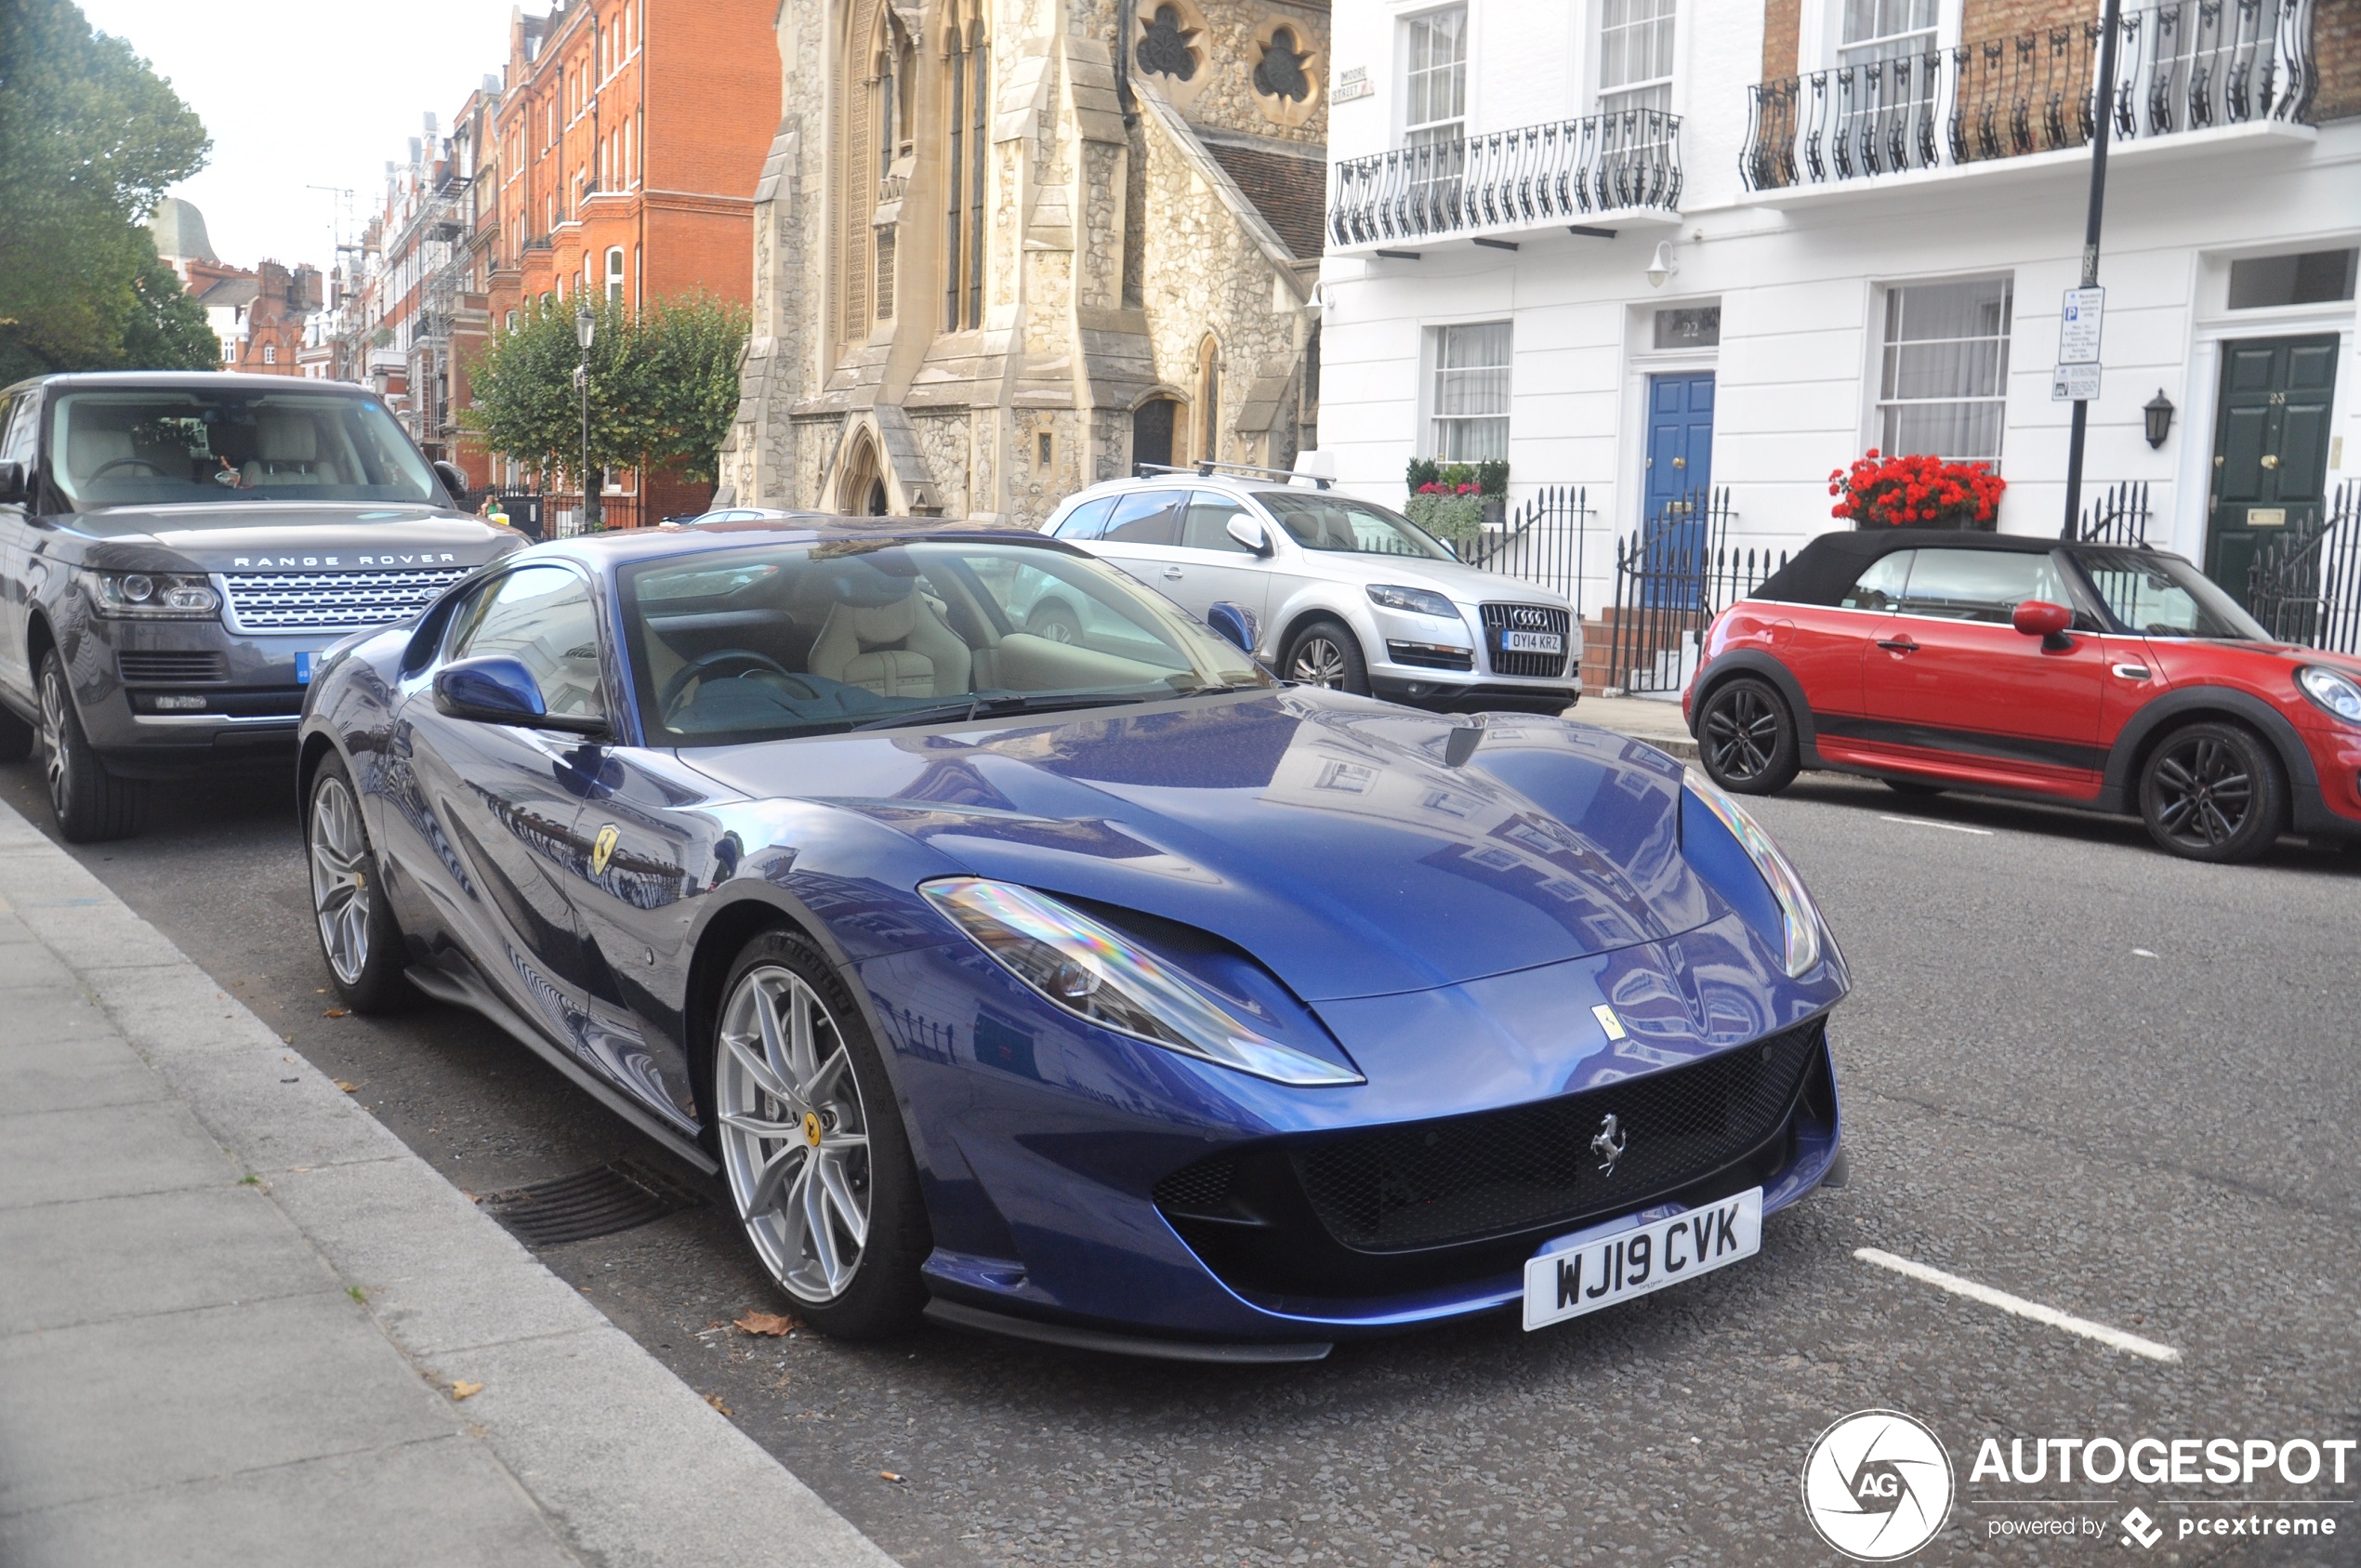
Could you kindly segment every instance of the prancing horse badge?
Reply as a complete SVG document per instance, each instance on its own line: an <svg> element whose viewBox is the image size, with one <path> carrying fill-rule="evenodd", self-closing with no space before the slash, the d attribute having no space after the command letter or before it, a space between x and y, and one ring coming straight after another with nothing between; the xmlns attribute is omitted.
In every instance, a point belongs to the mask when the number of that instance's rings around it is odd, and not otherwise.
<svg viewBox="0 0 2361 1568"><path fill-rule="evenodd" d="M590 855L590 869L593 876L602 876L611 860L619 837L619 829L611 824L601 827L595 837Z"/></svg>

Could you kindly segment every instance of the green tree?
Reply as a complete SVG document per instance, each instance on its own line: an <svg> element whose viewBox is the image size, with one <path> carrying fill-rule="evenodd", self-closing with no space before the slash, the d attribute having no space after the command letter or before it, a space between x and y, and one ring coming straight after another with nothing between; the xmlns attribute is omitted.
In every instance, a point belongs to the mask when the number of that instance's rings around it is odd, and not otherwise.
<svg viewBox="0 0 2361 1568"><path fill-rule="evenodd" d="M588 365L589 461L598 467L653 469L678 463L691 479L710 480L738 401L738 360L748 326L745 309L697 294L654 303L640 313L603 300L592 306L595 325ZM583 361L575 321L578 301L534 304L524 310L515 330L494 334L468 370L472 403L460 419L490 447L531 465L546 477L562 472L578 481L583 449L582 394L574 377Z"/></svg>
<svg viewBox="0 0 2361 1568"><path fill-rule="evenodd" d="M0 4L0 383L45 371L124 367L207 368L218 365L219 345L158 258L142 223L165 190L201 168L211 145L198 118L122 39L95 33L72 0L7 0Z"/></svg>

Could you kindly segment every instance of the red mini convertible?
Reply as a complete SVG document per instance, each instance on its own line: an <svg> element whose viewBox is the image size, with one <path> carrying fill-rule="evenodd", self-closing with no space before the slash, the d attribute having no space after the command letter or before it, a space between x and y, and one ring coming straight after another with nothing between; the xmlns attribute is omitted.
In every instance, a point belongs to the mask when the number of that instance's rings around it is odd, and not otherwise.
<svg viewBox="0 0 2361 1568"><path fill-rule="evenodd" d="M1733 792L1775 794L1805 766L1873 775L1907 796L1951 790L2026 797L2141 816L2161 848L2192 859L2230 863L2262 854L2280 833L2361 837L2361 659L2276 642L2217 586L2183 559L2162 551L1936 530L1898 529L1825 535L1714 623L1682 705L1707 772Z"/></svg>

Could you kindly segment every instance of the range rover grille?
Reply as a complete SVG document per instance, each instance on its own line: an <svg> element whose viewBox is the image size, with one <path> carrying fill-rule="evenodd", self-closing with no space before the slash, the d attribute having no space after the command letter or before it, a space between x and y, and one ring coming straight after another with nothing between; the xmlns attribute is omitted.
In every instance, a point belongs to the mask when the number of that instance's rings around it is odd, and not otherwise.
<svg viewBox="0 0 2361 1568"><path fill-rule="evenodd" d="M178 651L126 650L118 652L118 665L121 678L125 684L182 684L221 681L227 678L226 657L222 652L206 651Z"/></svg>
<svg viewBox="0 0 2361 1568"><path fill-rule="evenodd" d="M445 588L470 573L472 567L441 568L368 572L225 573L228 617L233 630L244 632L349 630L400 622L420 612Z"/></svg>

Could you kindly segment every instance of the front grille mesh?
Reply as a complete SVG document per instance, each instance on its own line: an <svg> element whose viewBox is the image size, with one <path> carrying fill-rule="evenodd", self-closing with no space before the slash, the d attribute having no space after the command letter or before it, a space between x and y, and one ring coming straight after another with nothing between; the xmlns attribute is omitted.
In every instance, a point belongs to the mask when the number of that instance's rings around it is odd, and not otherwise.
<svg viewBox="0 0 2361 1568"><path fill-rule="evenodd" d="M1763 1145L1782 1126L1821 1047L1823 1026L1818 1021L1694 1062L1546 1101L1470 1115L1386 1127L1299 1143L1286 1151L1294 1179L1329 1236L1354 1251L1383 1253L1471 1243L1637 1206L1712 1175ZM1239 1179L1239 1153L1232 1152L1201 1160L1163 1179L1153 1192L1158 1206L1175 1215L1220 1213ZM1616 1115L1626 1147L1610 1176L1591 1146L1608 1114Z"/></svg>
<svg viewBox="0 0 2361 1568"><path fill-rule="evenodd" d="M236 629L248 632L351 629L399 622L413 616L473 568L455 567L373 572L233 573L224 576L230 616Z"/></svg>
<svg viewBox="0 0 2361 1568"><path fill-rule="evenodd" d="M127 650L117 652L120 677L127 684L182 684L221 681L227 678L226 657L218 652L198 651L148 651Z"/></svg>
<svg viewBox="0 0 2361 1568"><path fill-rule="evenodd" d="M1487 657L1494 674L1513 677L1560 678L1564 674L1570 644L1570 613L1566 609L1521 604L1484 603L1480 606L1484 630ZM1559 654L1504 652L1502 633L1510 629L1553 634L1559 638L1562 651Z"/></svg>

